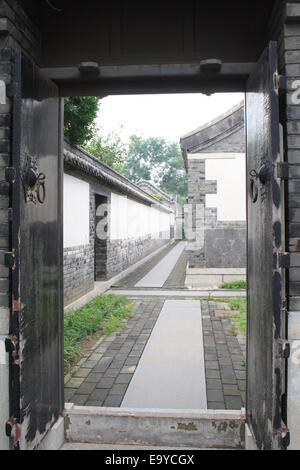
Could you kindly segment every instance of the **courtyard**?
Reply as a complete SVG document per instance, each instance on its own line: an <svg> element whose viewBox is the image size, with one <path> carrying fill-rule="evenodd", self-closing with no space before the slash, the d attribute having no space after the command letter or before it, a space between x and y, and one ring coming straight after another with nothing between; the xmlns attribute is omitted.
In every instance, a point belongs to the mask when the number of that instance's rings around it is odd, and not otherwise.
<svg viewBox="0 0 300 470"><path fill-rule="evenodd" d="M164 248L162 253L144 264L111 288L109 292L126 295L126 289L130 292L127 298L133 305L133 316L125 322L124 327L99 340L85 355L79 362L75 371L65 379L65 400L76 405L107 407L116 407L127 406L125 398L127 391L141 373L144 379L138 378L141 391L132 397L129 405L133 408L139 407L139 394L145 395L145 389L152 398L155 394L154 390L168 398L161 403L174 403L173 407L189 409L196 408L240 410L245 405L245 337L240 333L235 332L227 314L231 312L227 302L206 299L195 291L192 297L184 298L185 293L190 294L185 288L184 282L186 276L187 256L185 250L178 254L176 259L171 259L174 265L161 287L155 287L157 296L153 297L153 287L147 295L147 287L137 287L151 273L162 260L167 260L175 246ZM189 308L194 308L193 301L197 304L198 309L196 314L200 322L195 340L204 345L187 380L179 376L174 388L174 374L178 374L178 370L169 369L169 374L164 385L155 378L155 361L148 366L144 364L143 357L155 332L160 328L158 320L165 305L171 302L171 315L176 314L176 305L181 304L184 324L189 323ZM164 355L173 355L172 362L176 362L177 349L184 340L186 353L192 348L192 330L189 338L185 332L178 333L178 341L168 342L168 338L160 338L162 343L168 343L168 351L158 349L162 346L156 345L156 352L159 356L160 362L164 363ZM201 393L205 396L204 402L194 404L191 396L197 375L201 382L201 364L206 374L199 386L198 401ZM142 403L141 408L158 408L159 396L156 401ZM163 296L166 288L169 292L167 297ZM152 385L152 390L148 388L149 380ZM143 388L142 379L146 382ZM171 398L176 394L176 400Z"/></svg>

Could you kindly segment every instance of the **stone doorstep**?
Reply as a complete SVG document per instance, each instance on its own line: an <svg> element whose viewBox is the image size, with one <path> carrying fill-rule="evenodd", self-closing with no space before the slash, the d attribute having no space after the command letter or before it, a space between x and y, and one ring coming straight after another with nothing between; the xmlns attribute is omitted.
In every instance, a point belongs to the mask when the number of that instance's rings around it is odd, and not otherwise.
<svg viewBox="0 0 300 470"><path fill-rule="evenodd" d="M245 275L246 277L246 269L244 268L192 268L188 267L186 273L188 275L203 275L201 276L208 275L217 275L221 276L234 275Z"/></svg>
<svg viewBox="0 0 300 470"><path fill-rule="evenodd" d="M227 310L228 309L224 310L216 310L214 311L215 317L220 318L224 318L234 316L239 314L239 311L235 310L237 311Z"/></svg>
<svg viewBox="0 0 300 470"><path fill-rule="evenodd" d="M97 443L122 442L130 443L138 441L140 445L178 445L178 441L183 445L190 445L194 447L207 448L219 447L240 449L244 447L244 429L245 419L243 410L168 410L131 409L127 408L83 406L75 406L71 403L67 403L64 414L68 423L66 430L66 441L71 442L93 442Z"/></svg>

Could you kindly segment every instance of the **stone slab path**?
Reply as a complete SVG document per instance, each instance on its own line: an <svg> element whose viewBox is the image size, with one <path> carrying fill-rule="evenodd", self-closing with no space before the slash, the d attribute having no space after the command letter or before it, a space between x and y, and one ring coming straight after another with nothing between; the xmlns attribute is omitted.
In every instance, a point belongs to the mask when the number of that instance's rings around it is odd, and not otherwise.
<svg viewBox="0 0 300 470"><path fill-rule="evenodd" d="M135 284L135 287L162 287L165 283L173 270L176 264L182 253L186 249L187 242L178 242L169 253L165 256L141 279Z"/></svg>
<svg viewBox="0 0 300 470"><path fill-rule="evenodd" d="M207 409L203 343L200 301L192 300L166 300L139 362L138 366L132 379L120 407L134 408L183 409Z"/></svg>
<svg viewBox="0 0 300 470"><path fill-rule="evenodd" d="M141 279L153 268L157 265L157 263L173 249L175 245L174 244L169 244L164 248L160 252L149 259L140 266L114 284L113 288L118 288L122 287L123 288L134 287L137 282Z"/></svg>
<svg viewBox="0 0 300 470"><path fill-rule="evenodd" d="M169 273L169 277L165 280L162 288L152 289L126 289L111 291L127 296L133 305L134 317L127 320L124 329L114 333L94 346L93 350L89 351L80 363L75 373L65 382L65 401L76 405L120 407L128 390L133 386L135 374L143 360L143 352L147 350L149 339L156 324L158 319L163 318L166 306L170 302L184 302L187 307L190 301L200 303L200 298L204 293L184 291L182 283L185 276L186 263L185 252L182 251ZM233 333L229 320L217 317L214 312L219 309L225 309L224 305L213 301L201 300L203 341L205 376L202 372L200 365L195 363L194 373L191 372L193 383L196 375L197 380L205 380L207 405L208 409L239 409L244 405L245 397L245 379L244 346ZM129 275L124 286L132 287L150 271L154 268L153 260ZM174 249L174 245L161 252L154 262L159 263L164 253L166 255ZM190 335L186 331L178 340L184 339L187 350L190 340ZM197 335L202 336L198 315L198 326L194 328ZM153 381L151 391L160 387L160 383ZM157 361L153 371L159 375L159 361ZM162 341L168 342L167 329ZM188 299L178 300L181 294ZM237 293L230 292L229 296L237 296ZM172 291L170 286L176 286L177 290ZM225 291L218 294L224 297ZM180 328L184 329L185 325L181 324ZM199 404L184 406L200 406ZM189 300L189 295L194 300ZM239 293L244 296L244 292Z"/></svg>

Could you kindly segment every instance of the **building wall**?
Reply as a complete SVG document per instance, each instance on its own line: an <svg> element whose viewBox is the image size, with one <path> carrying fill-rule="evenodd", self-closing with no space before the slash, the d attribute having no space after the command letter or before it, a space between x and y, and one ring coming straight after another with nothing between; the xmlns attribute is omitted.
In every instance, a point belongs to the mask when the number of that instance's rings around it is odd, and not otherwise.
<svg viewBox="0 0 300 470"><path fill-rule="evenodd" d="M188 154L188 200L189 204L186 212L185 223L187 230L189 261L189 268L246 268L246 242L245 163L245 155L239 153L235 154L227 153Z"/></svg>
<svg viewBox="0 0 300 470"><path fill-rule="evenodd" d="M101 186L97 180L79 171L67 168L64 175L64 306L68 305L94 288L94 281L103 281L116 275L170 241L171 225L175 223L173 213L160 209L156 205L150 206L119 194ZM106 192L106 197L100 194Z"/></svg>
<svg viewBox="0 0 300 470"><path fill-rule="evenodd" d="M107 277L109 278L124 270L152 252L169 242L171 236L170 233L173 220L173 214L159 209L155 206L147 206L122 195L112 192L110 197L109 222L109 227L107 245Z"/></svg>
<svg viewBox="0 0 300 470"><path fill-rule="evenodd" d="M217 208L217 221L246 221L246 196L245 153L241 154L227 154L209 154L205 156L205 172L207 180L216 180L217 184L217 194L206 194L206 208Z"/></svg>
<svg viewBox="0 0 300 470"><path fill-rule="evenodd" d="M89 244L89 209L90 189L88 183L68 174L64 174L64 207L63 205L64 221L63 225L64 229L63 235L64 237L64 248Z"/></svg>
<svg viewBox="0 0 300 470"><path fill-rule="evenodd" d="M124 196L111 192L111 199L110 222L110 240L123 239L134 239L150 235L155 239L159 238L162 232L166 232L166 236L170 238L169 233L172 220L172 214L168 212L163 212L156 206L146 206Z"/></svg>
<svg viewBox="0 0 300 470"><path fill-rule="evenodd" d="M287 272L288 329L287 333L291 349L291 355L288 361L287 400L287 425L290 431L291 444L288 449L300 450L300 403L299 399L300 381L300 261L300 102L299 98L300 78L300 1L291 1L278 7L276 12L270 20L270 35L278 41L279 73L286 76L287 82L287 92L280 94L281 121L284 129L284 140L285 144L284 159L290 164L289 177L287 184L286 213L287 226L286 231L286 243L285 250L291 253L291 267Z"/></svg>
<svg viewBox="0 0 300 470"><path fill-rule="evenodd" d="M68 174L64 174L64 274L64 305L67 305L93 289L94 285L94 204L92 194L88 183Z"/></svg>

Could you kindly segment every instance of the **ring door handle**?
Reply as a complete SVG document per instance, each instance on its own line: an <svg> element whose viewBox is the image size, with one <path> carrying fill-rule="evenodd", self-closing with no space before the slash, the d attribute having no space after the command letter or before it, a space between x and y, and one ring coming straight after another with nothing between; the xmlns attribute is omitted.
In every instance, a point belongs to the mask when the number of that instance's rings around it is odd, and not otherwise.
<svg viewBox="0 0 300 470"><path fill-rule="evenodd" d="M270 170L268 166L266 165L262 165L258 172L254 169L249 172L250 180L250 186L249 190L250 194L250 197L253 203L256 203L258 198L258 183L265 185L270 178Z"/></svg>
<svg viewBox="0 0 300 470"><path fill-rule="evenodd" d="M256 203L258 198L258 184L257 186L258 172L257 174L256 170L251 170L249 173L250 178L250 182L249 191L250 197L253 203Z"/></svg>

